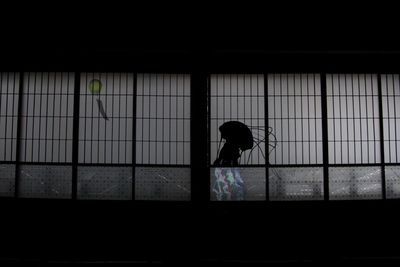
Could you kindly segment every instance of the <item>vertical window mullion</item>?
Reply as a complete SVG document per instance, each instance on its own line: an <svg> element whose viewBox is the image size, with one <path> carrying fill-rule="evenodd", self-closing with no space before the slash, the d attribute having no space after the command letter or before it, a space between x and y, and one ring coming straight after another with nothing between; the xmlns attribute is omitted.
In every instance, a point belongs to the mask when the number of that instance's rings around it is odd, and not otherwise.
<svg viewBox="0 0 400 267"><path fill-rule="evenodd" d="M383 99L382 92L381 75L379 72L377 75L378 94L379 116L380 145L381 167L382 194L382 197L385 201L386 197L386 187L385 168L385 161L384 140L384 136L383 131L384 133L383 114ZM388 112L388 117L390 117L389 114ZM390 144L389 142L389 146L390 148Z"/></svg>
<svg viewBox="0 0 400 267"><path fill-rule="evenodd" d="M80 103L80 90L81 76L80 72L75 72L74 91L74 99L73 122L73 149L72 154L73 152L72 159L72 199L77 199L77 191L78 183L77 185L78 175L78 166L79 144L79 125Z"/></svg>
<svg viewBox="0 0 400 267"><path fill-rule="evenodd" d="M328 139L328 131L327 108L327 84L326 75L325 73L321 73L321 101L322 123L322 130L323 152L323 180L324 196L324 200L327 201L329 200L329 162Z"/></svg>

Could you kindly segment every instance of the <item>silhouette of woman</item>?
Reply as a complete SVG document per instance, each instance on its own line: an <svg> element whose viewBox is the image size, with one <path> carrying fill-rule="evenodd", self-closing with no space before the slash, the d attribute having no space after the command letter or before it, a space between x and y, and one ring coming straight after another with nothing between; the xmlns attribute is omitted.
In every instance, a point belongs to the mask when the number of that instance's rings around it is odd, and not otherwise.
<svg viewBox="0 0 400 267"><path fill-rule="evenodd" d="M246 191L244 182L237 167L239 164L239 159L244 151L253 147L253 138L252 133L246 125L237 121L229 121L220 126L219 129L221 133L221 139L220 144L224 138L225 142L214 163L215 166L221 166L221 168L215 168L215 174L216 180L213 186L213 190L218 200L244 200Z"/></svg>

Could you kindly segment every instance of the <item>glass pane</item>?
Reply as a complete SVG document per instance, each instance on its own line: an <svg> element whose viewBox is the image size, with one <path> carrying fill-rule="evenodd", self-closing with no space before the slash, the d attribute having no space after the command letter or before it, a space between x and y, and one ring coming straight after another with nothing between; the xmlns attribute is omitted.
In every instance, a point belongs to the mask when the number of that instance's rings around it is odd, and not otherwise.
<svg viewBox="0 0 400 267"><path fill-rule="evenodd" d="M9 197L14 196L15 184L15 165L9 164L3 164L1 165L0 166L0 196L7 197Z"/></svg>
<svg viewBox="0 0 400 267"><path fill-rule="evenodd" d="M247 167L248 168L241 167L243 168L211 168L211 186L210 190L211 200L219 201L264 200L266 199L265 190L266 190L265 177L265 168Z"/></svg>
<svg viewBox="0 0 400 267"><path fill-rule="evenodd" d="M321 97L320 86L321 82L319 74L273 74L268 76L268 123L270 134L270 145L272 145L269 158L271 164L317 164L322 163L322 131L320 130L322 117L321 110Z"/></svg>
<svg viewBox="0 0 400 267"><path fill-rule="evenodd" d="M19 196L30 198L71 198L72 178L72 167L68 166L54 166L22 165L20 171L20 181Z"/></svg>
<svg viewBox="0 0 400 267"><path fill-rule="evenodd" d="M372 74L336 75L327 75L327 104L329 153L329 163L335 164L380 163L380 149L379 144L380 140L379 127L379 104L377 76Z"/></svg>
<svg viewBox="0 0 400 267"><path fill-rule="evenodd" d="M291 167L293 168L269 168L269 180L270 200L323 200L323 168L311 167L298 168Z"/></svg>
<svg viewBox="0 0 400 267"><path fill-rule="evenodd" d="M17 129L18 99L19 81L19 77L18 73L0 73L0 161L16 161L16 149Z"/></svg>
<svg viewBox="0 0 400 267"><path fill-rule="evenodd" d="M79 135L79 163L117 163L128 164L132 163L132 148L134 135L132 131L134 122L133 113L135 106L133 102L134 96L134 75L131 73L82 73L80 82L81 90L80 94Z"/></svg>
<svg viewBox="0 0 400 267"><path fill-rule="evenodd" d="M190 165L190 75L174 74L139 74L137 81L137 90L136 145L136 164L147 164Z"/></svg>
<svg viewBox="0 0 400 267"><path fill-rule="evenodd" d="M400 198L400 166L387 166L385 167L386 185L386 194L387 198Z"/></svg>
<svg viewBox="0 0 400 267"><path fill-rule="evenodd" d="M190 168L157 167L135 167L135 195L137 200L190 200L191 185L190 182L191 172Z"/></svg>
<svg viewBox="0 0 400 267"><path fill-rule="evenodd" d="M382 75L382 96L383 120L384 140L385 162L390 163L400 163L400 80L399 75L394 75Z"/></svg>
<svg viewBox="0 0 400 267"><path fill-rule="evenodd" d="M210 160L212 164L218 157L225 144L225 138L221 144L221 133L218 127L229 121L237 121L246 125L252 133L253 139L253 144L249 144L250 149L246 149L238 160L239 164L249 164L254 165L265 164L265 141L268 136L268 132L265 128L265 112L264 107L265 103L264 88L264 75L245 75L230 74L226 75L211 75L210 104Z"/></svg>
<svg viewBox="0 0 400 267"><path fill-rule="evenodd" d="M132 199L132 167L79 167L78 168L78 199L110 199L117 200Z"/></svg>
<svg viewBox="0 0 400 267"><path fill-rule="evenodd" d="M381 167L331 167L329 170L329 179L330 199L337 200L367 199L382 199Z"/></svg>
<svg viewBox="0 0 400 267"><path fill-rule="evenodd" d="M22 113L21 122L22 130L21 151L22 161L31 162L72 162L72 156L73 115L74 73L24 73L24 83L22 103Z"/></svg>

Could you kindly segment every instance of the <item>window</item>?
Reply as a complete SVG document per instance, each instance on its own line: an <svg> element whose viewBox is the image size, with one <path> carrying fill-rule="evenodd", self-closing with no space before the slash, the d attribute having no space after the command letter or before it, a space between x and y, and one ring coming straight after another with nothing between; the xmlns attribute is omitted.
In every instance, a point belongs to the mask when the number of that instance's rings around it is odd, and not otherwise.
<svg viewBox="0 0 400 267"><path fill-rule="evenodd" d="M377 75L340 75L336 74L327 76L327 92L328 114L329 163L334 164L349 164L380 163L380 151L379 144L380 140L379 131L379 109L378 105L379 101L377 79Z"/></svg>
<svg viewBox="0 0 400 267"><path fill-rule="evenodd" d="M79 131L79 146L78 189L78 198L83 199L132 199L132 173L133 143L134 137L133 130L135 105L134 100L134 73L81 73L80 88Z"/></svg>
<svg viewBox="0 0 400 267"><path fill-rule="evenodd" d="M382 89L383 129L384 147L384 155L385 163L392 164L385 167L387 198L400 198L400 167L395 165L400 163L400 109L400 83L399 74L381 75Z"/></svg>
<svg viewBox="0 0 400 267"><path fill-rule="evenodd" d="M190 101L190 76L182 74L139 74L137 81L137 102L136 125L136 145L135 194L137 200L190 200Z"/></svg>
<svg viewBox="0 0 400 267"><path fill-rule="evenodd" d="M14 195L15 179L15 171L16 151L17 124L18 102L19 75L15 73L0 73L0 196L7 197Z"/></svg>
<svg viewBox="0 0 400 267"><path fill-rule="evenodd" d="M320 75L316 74L272 74L268 76L268 126L273 137L269 146L271 150L269 156L270 167L269 170L269 192L271 200L319 200L323 199L322 139L321 82ZM315 165L309 167L306 165Z"/></svg>
<svg viewBox="0 0 400 267"><path fill-rule="evenodd" d="M211 201L263 201L322 200L327 196L332 200L344 200L400 198L400 118L400 76L396 74L304 74L276 73L272 74L213 74L208 76L208 87L203 89L208 97L208 129L208 135L195 135L209 141L208 167ZM0 197L51 198L70 198L76 194L78 199L141 200L160 200L185 201L191 199L192 147L196 148L197 140L191 140L191 111L194 99L191 94L191 78L188 74L63 72L32 72L18 73L0 73ZM229 126L236 131L247 131L249 143L233 145L234 156L229 164L221 158L226 148L234 144L227 139Z"/></svg>
<svg viewBox="0 0 400 267"><path fill-rule="evenodd" d="M72 152L73 120L74 90L74 73L47 73L29 72L24 74L23 94L20 96L22 99L21 130L21 157L19 196L24 197L63 198L71 198L72 170Z"/></svg>
<svg viewBox="0 0 400 267"><path fill-rule="evenodd" d="M265 166L266 155L265 144L268 137L265 125L265 108L264 79L263 75L235 75L211 75L210 100L210 129L211 155L210 162L213 163L218 157L221 150L225 143L221 142L221 133L219 129L224 123L231 121L237 121L247 126L250 130L253 136L254 143L252 148L244 151L239 158L239 164L244 167L239 168L221 167L212 167L210 170L211 182L211 200L265 200L266 179L265 168L260 166Z"/></svg>
<svg viewBox="0 0 400 267"><path fill-rule="evenodd" d="M380 167L365 167L366 164L373 164L380 163L379 99L377 81L377 76L370 74L342 75L336 74L327 76L328 129L329 153L329 163L342 165L351 164L356 164L360 166L352 167L342 166L330 167L329 172L329 177L330 197L333 199L347 199L382 198L382 180Z"/></svg>

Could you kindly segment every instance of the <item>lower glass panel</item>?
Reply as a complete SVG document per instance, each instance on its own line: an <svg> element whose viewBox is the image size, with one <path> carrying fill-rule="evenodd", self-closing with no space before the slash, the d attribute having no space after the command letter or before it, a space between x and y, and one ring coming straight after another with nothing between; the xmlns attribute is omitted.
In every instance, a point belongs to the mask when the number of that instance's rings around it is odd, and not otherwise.
<svg viewBox="0 0 400 267"><path fill-rule="evenodd" d="M14 196L15 184L15 165L11 164L1 164L0 167L0 196L3 197L10 197Z"/></svg>
<svg viewBox="0 0 400 267"><path fill-rule="evenodd" d="M71 198L72 174L72 166L38 165L22 165L20 168L20 181L19 196L30 198Z"/></svg>
<svg viewBox="0 0 400 267"><path fill-rule="evenodd" d="M371 199L382 199L381 167L329 167L329 179L330 199L335 200Z"/></svg>
<svg viewBox="0 0 400 267"><path fill-rule="evenodd" d="M266 172L264 167L253 167L229 168L224 167L224 168L210 168L211 186L210 190L211 200L218 201L239 201L262 200L266 200L266 183L265 174Z"/></svg>
<svg viewBox="0 0 400 267"><path fill-rule="evenodd" d="M190 180L191 180L191 168L164 167L135 167L135 194L136 200L190 200L191 194L190 188L191 186Z"/></svg>
<svg viewBox="0 0 400 267"><path fill-rule="evenodd" d="M269 168L269 186L270 200L280 201L287 200L323 200L323 167L300 167L302 168L294 167L287 168L279 167Z"/></svg>
<svg viewBox="0 0 400 267"><path fill-rule="evenodd" d="M80 166L78 169L78 199L97 199L120 200L128 200L132 199L132 167L109 167L104 166L86 167Z"/></svg>
<svg viewBox="0 0 400 267"><path fill-rule="evenodd" d="M400 198L400 166L387 166L385 167L386 185L386 194L387 198L392 198L390 199L396 198Z"/></svg>

